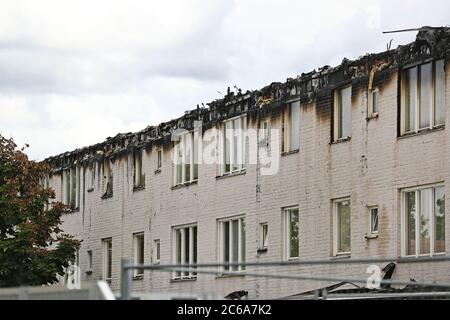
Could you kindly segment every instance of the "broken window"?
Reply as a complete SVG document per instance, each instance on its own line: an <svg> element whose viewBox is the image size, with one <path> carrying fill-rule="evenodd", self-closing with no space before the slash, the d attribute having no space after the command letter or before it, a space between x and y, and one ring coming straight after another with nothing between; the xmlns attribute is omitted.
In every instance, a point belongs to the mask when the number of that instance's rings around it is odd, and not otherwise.
<svg viewBox="0 0 450 320"><path fill-rule="evenodd" d="M284 257L286 260L298 258L299 256L299 208L287 208L289 209L284 209L284 213L283 217L284 219L283 223L284 231Z"/></svg>
<svg viewBox="0 0 450 320"><path fill-rule="evenodd" d="M105 192L104 193L103 198L107 197L111 197L113 194L113 172L111 166L111 160L109 159L105 159L103 169L103 173L104 175L103 180L104 188Z"/></svg>
<svg viewBox="0 0 450 320"><path fill-rule="evenodd" d="M417 132L423 129L428 129L445 124L445 107L444 103L445 87L445 79L444 60L438 60L436 61L427 63L407 69L403 72L402 77L401 114L401 134L413 132Z"/></svg>
<svg viewBox="0 0 450 320"><path fill-rule="evenodd" d="M173 229L174 237L173 236L174 242L174 263L181 265L191 265L197 263L197 225L190 225L192 226L177 227ZM186 271L178 271L174 272L173 277L175 279L187 279L196 278L197 274L196 272L196 268L186 268Z"/></svg>
<svg viewBox="0 0 450 320"><path fill-rule="evenodd" d="M88 260L88 265L87 272L92 273L93 267L93 254L92 250L88 250L87 252Z"/></svg>
<svg viewBox="0 0 450 320"><path fill-rule="evenodd" d="M79 167L72 167L72 168L65 170L63 174L63 182L64 196L63 203L70 207L71 211L79 208L80 180L80 176Z"/></svg>
<svg viewBox="0 0 450 320"><path fill-rule="evenodd" d="M174 147L174 185L180 185L186 183L192 182L198 180L198 156L197 154L198 150L197 146L198 142L198 131L187 133L180 136L178 141Z"/></svg>
<svg viewBox="0 0 450 320"><path fill-rule="evenodd" d="M219 251L220 263L224 264L233 263L245 263L246 255L246 230L244 217L237 217L219 221ZM222 270L227 272L234 271L240 271L245 270L245 266L236 266L231 265L222 267Z"/></svg>
<svg viewBox="0 0 450 320"><path fill-rule="evenodd" d="M338 200L334 201L334 215L333 219L334 221L334 255L345 254L349 254L351 251L351 215L350 202L349 198L344 200Z"/></svg>
<svg viewBox="0 0 450 320"><path fill-rule="evenodd" d="M378 115L379 111L379 105L380 101L379 96L379 90L378 88L368 89L368 115L367 113L368 118L374 117Z"/></svg>
<svg viewBox="0 0 450 320"><path fill-rule="evenodd" d="M296 101L291 103L287 105L284 111L283 118L283 152L289 152L299 150L300 128L300 101Z"/></svg>
<svg viewBox="0 0 450 320"><path fill-rule="evenodd" d="M403 204L404 211L402 221L403 221L404 237L402 248L403 254L408 256L413 255L417 256L422 255L427 255L445 252L445 195L444 186L434 186L407 190L402 192Z"/></svg>
<svg viewBox="0 0 450 320"><path fill-rule="evenodd" d="M334 141L351 137L351 97L352 87L348 85L347 87L335 90L334 95Z"/></svg>
<svg viewBox="0 0 450 320"><path fill-rule="evenodd" d="M95 162L90 169L90 189L93 190L95 185Z"/></svg>
<svg viewBox="0 0 450 320"><path fill-rule="evenodd" d="M223 141L223 146L222 155L223 157L221 174L229 174L234 172L238 172L245 169L246 146L245 140L247 125L247 119L245 115L237 118L231 119L224 122Z"/></svg>
<svg viewBox="0 0 450 320"><path fill-rule="evenodd" d="M158 150L157 153L157 161L156 170L160 170L162 166L162 150Z"/></svg>
<svg viewBox="0 0 450 320"><path fill-rule="evenodd" d="M133 155L134 171L134 188L141 188L145 186L145 173L143 173L143 162L142 164L143 158L143 150L136 150Z"/></svg>
<svg viewBox="0 0 450 320"><path fill-rule="evenodd" d="M144 250L145 246L144 237L144 233L138 233L133 235L133 241L134 261L134 265L144 265L144 255L145 257ZM134 276L136 277L143 276L144 274L144 269L134 269Z"/></svg>
<svg viewBox="0 0 450 320"><path fill-rule="evenodd" d="M103 261L102 276L103 280L110 282L111 282L112 276L112 240L113 239L109 238L108 239L104 239L102 240L103 252Z"/></svg>
<svg viewBox="0 0 450 320"><path fill-rule="evenodd" d="M153 257L153 264L159 264L160 262L161 247L160 246L160 239L156 239L158 240L154 240Z"/></svg>
<svg viewBox="0 0 450 320"><path fill-rule="evenodd" d="M260 121L259 137L259 141L260 145L263 145L268 146L270 141L270 120L268 119L264 119Z"/></svg>
<svg viewBox="0 0 450 320"><path fill-rule="evenodd" d="M379 222L378 211L378 207L370 207L368 211L369 211L368 222L368 229L367 234L370 238L370 236L375 236L378 234Z"/></svg>

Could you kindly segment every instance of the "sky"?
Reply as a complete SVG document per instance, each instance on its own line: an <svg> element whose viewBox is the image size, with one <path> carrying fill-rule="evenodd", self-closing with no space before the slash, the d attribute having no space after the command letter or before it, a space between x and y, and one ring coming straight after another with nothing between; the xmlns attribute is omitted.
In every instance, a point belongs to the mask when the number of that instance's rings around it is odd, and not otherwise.
<svg viewBox="0 0 450 320"><path fill-rule="evenodd" d="M344 57L353 59L370 52L384 51L392 38L392 48L415 40L416 32L385 34L381 31L425 26L444 26L450 24L450 3L446 0L402 0L396 1L376 0L306 1L272 0L167 0L163 1L67 0L0 0L0 133L7 137L13 137L18 145L31 144L26 151L33 160L42 160L49 156L100 142L119 133L136 131L179 117L187 110L222 97L229 87L237 86L244 91L258 89L273 82L280 82L325 65L338 66Z"/></svg>

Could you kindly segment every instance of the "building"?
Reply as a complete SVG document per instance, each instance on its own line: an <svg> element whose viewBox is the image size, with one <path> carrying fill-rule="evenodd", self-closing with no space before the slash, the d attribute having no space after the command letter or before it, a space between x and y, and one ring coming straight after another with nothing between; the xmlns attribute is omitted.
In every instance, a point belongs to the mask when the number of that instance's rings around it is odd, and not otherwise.
<svg viewBox="0 0 450 320"><path fill-rule="evenodd" d="M326 66L282 83L275 83L256 91L232 92L202 108L198 107L179 118L135 133L120 134L101 143L46 159L52 169L50 183L58 198L72 208L65 216L63 230L83 240L79 255L79 263L84 279L107 279L116 292L120 287L120 264L123 257L147 264L284 261L301 259L343 259L373 257L411 257L419 261L424 256L446 255L450 247L450 222L445 217L446 208L445 197L450 187L450 138L449 129L450 76L447 61L450 50L450 28L423 28L419 31L415 42L377 54L368 54L354 61L345 59L338 67ZM246 290L251 298L274 298L292 295L329 285L324 281L265 279L242 275L243 268L229 267L234 276L217 274L198 274L192 272L135 272L133 286L134 292L214 292L224 296L234 291ZM309 274L345 277L366 276L367 264L252 267L247 269L266 273ZM449 262L419 262L398 264L394 279L407 281L450 282ZM212 159L225 161L197 164L199 140ZM246 139L240 128L256 132L256 139ZM271 157L269 165L264 156L268 151ZM179 136L179 129L189 130ZM228 137L228 132L240 132Z"/></svg>

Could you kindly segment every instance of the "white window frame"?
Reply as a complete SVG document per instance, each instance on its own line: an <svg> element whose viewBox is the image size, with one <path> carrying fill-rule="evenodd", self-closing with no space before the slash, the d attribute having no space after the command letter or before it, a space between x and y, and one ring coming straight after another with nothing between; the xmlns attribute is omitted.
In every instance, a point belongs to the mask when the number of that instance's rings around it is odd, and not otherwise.
<svg viewBox="0 0 450 320"><path fill-rule="evenodd" d="M237 263L245 263L246 259L246 248L247 250L246 239L247 239L245 221L245 215L238 215L240 216L229 217L218 220L218 244L219 242L218 251L218 264ZM233 246L232 245L234 239L233 236L233 231L232 222L234 221L238 221L238 232L237 247L238 245L237 261L226 261L225 258L225 241L226 237L225 230L225 223L229 223L228 238L229 241L228 246L228 250L229 260L232 255ZM220 268L219 274L224 271L229 272L241 272L245 270L245 266L241 266L235 267L231 266L227 271L224 266ZM244 235L244 239L242 239L242 235Z"/></svg>
<svg viewBox="0 0 450 320"><path fill-rule="evenodd" d="M79 209L80 203L80 169L78 165L69 169L64 170L63 175L63 184L64 194L63 203L68 206L73 210Z"/></svg>
<svg viewBox="0 0 450 320"><path fill-rule="evenodd" d="M161 240L159 239L155 239L153 242L154 247L153 248L153 263L154 265L158 265L160 264L161 254Z"/></svg>
<svg viewBox="0 0 450 320"><path fill-rule="evenodd" d="M434 193L435 188L443 187L445 191L445 183L439 183L427 185L401 189L401 207L400 205L401 213L401 255L404 257L419 257L423 256L426 257L440 255L446 255L445 249L444 247L444 252L435 252L435 191ZM420 209L419 204L418 193L417 191L425 190L427 189L431 189L430 214L431 215L430 222L430 253L420 254L420 236L418 230L420 230L420 222L418 218ZM407 240L408 234L407 229L408 227L406 215L406 208L407 208L405 195L410 192L415 192L415 254L408 254L407 252L408 238ZM445 220L446 213L445 212L444 218Z"/></svg>
<svg viewBox="0 0 450 320"><path fill-rule="evenodd" d="M268 247L268 223L266 222L259 224L259 249L262 250L267 249Z"/></svg>
<svg viewBox="0 0 450 320"><path fill-rule="evenodd" d="M283 113L283 137L282 135L283 143L283 153L293 152L299 150L300 146L300 105L300 101L299 100L288 103L286 106ZM292 109L294 106L297 110L298 114L297 120L298 122L296 126L296 130L294 133L293 124L294 119L292 116ZM292 138L295 134L298 140L298 145L293 146Z"/></svg>
<svg viewBox="0 0 450 320"><path fill-rule="evenodd" d="M102 273L102 279L106 281L111 282L112 278L113 256L112 258L113 251L112 242L112 238L104 238L106 239L102 239L102 254L103 258ZM109 268L111 269L111 273L108 278L108 276ZM111 263L110 268L109 266L109 260L111 260ZM110 245L110 248L107 246Z"/></svg>
<svg viewBox="0 0 450 320"><path fill-rule="evenodd" d="M197 264L197 261L195 261L194 256L198 259L198 255L194 252L194 247L198 248L198 229L197 224L188 224L190 225L177 226L172 228L172 260L174 264L177 264L177 240L176 238L178 230L181 235L181 241L180 254L181 264L191 264L189 265ZM176 271L172 273L172 279L175 280L196 279L197 275L196 268L189 268L189 271L182 271L178 276ZM189 254L189 261L186 261L185 254L186 245L188 246ZM186 230L189 230L189 242L186 244L185 235ZM197 239L194 239L194 228L196 231ZM197 242L195 245L195 240Z"/></svg>
<svg viewBox="0 0 450 320"><path fill-rule="evenodd" d="M145 187L145 174L143 171L143 151L144 150L140 149L139 150L135 150L133 154L133 172L134 188L141 188Z"/></svg>
<svg viewBox="0 0 450 320"><path fill-rule="evenodd" d="M134 265L145 264L145 237L144 232L141 232L133 234L133 263ZM134 277L140 277L144 276L144 269L133 269ZM142 252L142 262L143 263L139 262L139 252L140 246L139 242L142 237L142 247L143 245Z"/></svg>
<svg viewBox="0 0 450 320"><path fill-rule="evenodd" d="M368 206L367 223L367 237L374 237L378 236L379 230L380 221L379 218L379 210L378 206L370 206L369 208ZM374 230L373 219L374 210L376 210L377 214L377 230Z"/></svg>
<svg viewBox="0 0 450 320"><path fill-rule="evenodd" d="M343 87L335 89L334 92L334 97L333 120L334 128L333 133L333 140L336 141L348 139L352 136L352 85L348 85ZM349 118L349 123L350 127L348 131L349 135L344 136L343 133L340 133L340 125L343 121L344 115L344 106L340 102L339 95L345 90L350 90L350 98L349 113L350 111ZM342 110L342 114L341 116L340 110Z"/></svg>
<svg viewBox="0 0 450 320"><path fill-rule="evenodd" d="M284 250L283 258L286 260L295 260L299 259L300 255L300 214L298 205L293 207L283 208L283 252ZM291 256L291 216L294 211L297 211L298 219L299 219L298 224L298 236L297 240L298 244L298 256Z"/></svg>
<svg viewBox="0 0 450 320"><path fill-rule="evenodd" d="M242 115L240 116L225 120L222 125L222 133L219 140L220 146L220 153L221 161L219 161L220 165L220 174L223 175L231 174L240 172L246 169L246 142L247 120L247 115ZM229 165L227 162L227 146L229 146ZM235 125L237 120L239 123L239 129ZM235 143L236 145L237 155L235 155ZM233 140L235 136L237 141ZM230 129L226 129L228 125ZM227 169L227 165L230 167Z"/></svg>
<svg viewBox="0 0 450 320"><path fill-rule="evenodd" d="M191 183L198 180L198 164L196 160L198 151L198 145L199 134L198 130L194 130L194 131L183 134L179 136L179 141L174 144L173 153L173 158L174 162L173 169L173 185L175 186L182 185L187 183ZM187 177L187 166L189 166L189 180ZM181 180L178 179L178 174L181 173Z"/></svg>
<svg viewBox="0 0 450 320"><path fill-rule="evenodd" d="M375 87L371 89L368 89L368 118L372 118L378 116L380 107L380 91L378 87ZM378 110L374 111L376 106ZM374 94L376 97L375 101L374 99Z"/></svg>
<svg viewBox="0 0 450 320"><path fill-rule="evenodd" d="M269 117L266 118L261 120L260 119L259 138L259 144L262 146L269 146L270 141L270 137L271 121Z"/></svg>
<svg viewBox="0 0 450 320"><path fill-rule="evenodd" d="M400 134L403 135L410 133L416 133L423 130L428 130L437 127L445 126L445 111L446 107L445 98L446 95L445 90L446 75L445 74L445 59L437 59L404 69L401 75L401 105ZM421 87L420 72L422 66L427 64L432 63L432 72L431 87L432 85L430 96L431 101L430 104L430 124L428 127L420 128L420 118L421 100L420 102ZM406 95L407 89L406 73L412 69L416 69L416 81L415 112L415 122L413 130L406 131ZM443 101L444 123L436 124L435 113L436 105L435 101L436 93L436 64L443 61L444 65L444 86Z"/></svg>
<svg viewBox="0 0 450 320"><path fill-rule="evenodd" d="M351 224L351 220L352 222L351 215L351 201L350 197L345 197L347 198L342 198L333 200L332 211L333 209L333 255L335 256L346 255L350 255L351 253L351 241L352 236L351 229L352 231ZM348 202L349 203L350 211L350 251L339 251L340 228L339 220L338 205L339 204L344 202Z"/></svg>

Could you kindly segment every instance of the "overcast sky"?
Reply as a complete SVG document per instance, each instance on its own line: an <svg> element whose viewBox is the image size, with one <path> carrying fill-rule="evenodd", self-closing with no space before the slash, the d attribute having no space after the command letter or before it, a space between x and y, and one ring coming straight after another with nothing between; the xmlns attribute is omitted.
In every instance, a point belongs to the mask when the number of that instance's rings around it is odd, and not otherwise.
<svg viewBox="0 0 450 320"><path fill-rule="evenodd" d="M28 142L31 146L27 151L31 158L38 160L70 150L99 142L120 132L136 131L177 117L198 104L220 98L229 86L239 86L243 91L257 89L275 81L281 81L324 65L338 65L344 57L355 58L367 52L384 51L389 40L393 39L393 48L414 40L415 33L382 35L383 30L417 27L425 25L440 26L450 24L450 3L446 0L387 1L383 0L354 1L222 0L218 1L190 0L140 1L88 0L38 0L23 1L0 0L0 131L3 135L14 138L20 146Z"/></svg>

